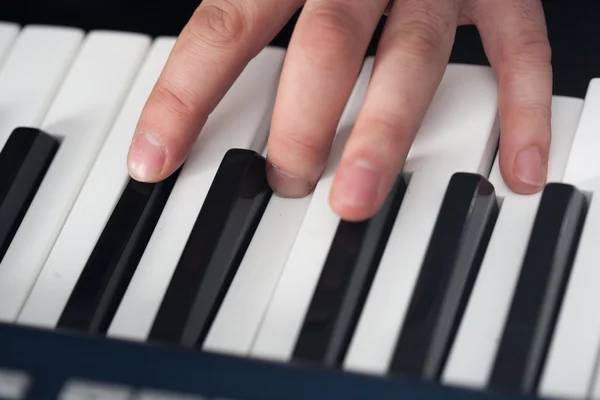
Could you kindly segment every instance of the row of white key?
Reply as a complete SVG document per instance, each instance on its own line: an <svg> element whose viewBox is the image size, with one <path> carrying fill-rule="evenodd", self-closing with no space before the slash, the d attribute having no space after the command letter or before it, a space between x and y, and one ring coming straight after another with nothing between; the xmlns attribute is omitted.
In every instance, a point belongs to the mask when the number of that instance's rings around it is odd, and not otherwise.
<svg viewBox="0 0 600 400"><path fill-rule="evenodd" d="M16 126L37 126L64 138L58 157L0 267L0 320L54 327L82 269L128 178L125 165L127 146L145 100L172 47L174 39L158 39L150 49L150 39L142 35L96 32L84 39L81 31L67 28L29 27L19 33L15 25L0 25L0 148ZM494 154L498 131L497 96L494 75L485 67L450 66L408 157L406 171L412 173L410 184L343 368L384 374L399 332L433 225L451 174L460 171L486 174ZM367 60L341 121L326 173L312 196L292 202L273 198L204 345L206 349L288 360L339 220L329 209L326 198L344 143L358 113L369 79L373 60ZM231 147L263 150L284 52L270 48L254 60L211 116L181 175L108 333L112 336L145 339L223 154ZM504 200L498 222L444 375L445 382L483 387L503 323L540 195L524 197L509 193L503 182L496 162L489 177ZM600 298L593 285L600 277L593 266L600 250L595 247L596 230L600 230L600 210L597 195L592 202L539 394L580 398L590 392L600 399L596 362L600 344L600 321L593 308ZM549 180L569 182L592 192L600 187L597 177L600 119L594 112L600 105L600 82L593 81L585 101L555 96L553 108L553 135ZM240 99L252 99L242 107L238 106ZM290 230L279 234L282 225ZM277 257L269 257L275 247Z"/></svg>
<svg viewBox="0 0 600 400"><path fill-rule="evenodd" d="M228 148L241 147L257 150L264 149L279 76L285 52L280 49L267 49L252 62L211 116L180 177L153 238L148 247L150 255L144 258L108 335L143 336L140 324L148 326L153 320L152 312L140 314L137 309L151 297L156 311L160 301L159 290L165 290L178 258L177 254L185 244L194 217L198 213L222 157ZM143 65L111 131L62 229L61 220L50 226L60 231L36 281L38 267L19 271L7 262L2 265L4 273L13 279L4 281L6 286L12 285L14 297L4 302L4 320L12 321L25 301L17 321L23 324L51 327L55 325L93 247L113 209L128 178L125 166L126 150L142 107L174 43L174 37L156 40ZM30 82L37 92L23 91L21 95L49 103L63 77L54 72L52 65L61 59L63 70L71 66L60 47L71 44L71 58L76 52L78 44L72 39L82 39L81 31L60 28L30 28L24 30L9 60L4 87L8 89ZM241 269L241 273L252 274L255 266L268 267L264 262L264 248L269 245L274 228L284 223L291 229L285 236L290 248L295 236L293 227L301 222L309 197L290 203L275 197L267 210ZM84 65L66 78L67 83L78 77L83 85L91 83L90 75L98 72L91 65L96 57L102 56L102 45L91 43L87 37L87 56L79 55L77 62ZM7 120L5 138L16 125L37 126L35 118ZM18 71L19 64L31 66L46 66L46 75L37 74L35 70ZM30 106L20 108L20 115L27 111L43 118L46 109ZM163 255L173 268L154 267L160 261L151 252ZM102 99L96 101L108 107L123 103L107 96ZM273 287L277 280L277 272L267 270ZM252 99L247 107L239 108L240 99ZM6 102L13 107L15 97L6 96ZM72 117L81 117L79 110L72 108ZM114 41L122 40L121 35L112 33ZM279 250L283 258L287 256L285 246ZM71 94L70 98L80 100L86 97ZM45 44L46 52L39 52L39 44ZM158 286L152 286L154 276L159 281ZM270 299L262 293L265 306ZM145 271L165 274L157 277ZM2 91L11 94L19 89ZM216 347L222 336L217 334ZM142 318L131 319L131 313ZM221 313L227 319L232 317L227 313ZM237 277L234 287L241 285ZM46 243L55 239L51 234ZM29 256L36 258L40 255L35 253ZM146 289L154 296L146 296ZM32 81L30 75L40 78ZM119 63L117 57L111 65Z"/></svg>
<svg viewBox="0 0 600 400"><path fill-rule="evenodd" d="M517 282L536 214L541 198L541 193L529 196L519 195L509 190L504 183L497 160L490 175L490 181L496 189L497 193L503 200L501 209L475 284L461 323L442 378L445 383L471 386L484 388L491 372L496 352ZM553 134L549 158L548 181L561 182L583 105L583 100L555 96L553 100L552 119L552 128Z"/></svg>
<svg viewBox="0 0 600 400"><path fill-rule="evenodd" d="M108 335L141 340L146 339L197 217L224 155L230 148L245 148L261 153L266 144L277 87L285 53L280 49L271 48L263 51L250 63L210 117L183 168L126 292L108 331Z"/></svg>
<svg viewBox="0 0 600 400"><path fill-rule="evenodd" d="M140 34L96 31L86 36L57 91L53 93L51 105L43 117L39 128L60 138L61 145L6 254L0 265L0 291L2 298L0 302L0 320L13 321L18 315L58 235L101 148L150 44L150 38ZM34 40L24 43L25 50L41 51L40 46L44 44L43 36L39 34ZM31 78L14 70L15 86ZM53 43L63 43L62 38L55 37ZM19 48L15 47L11 53L19 56ZM40 60L39 68L45 68L44 60ZM47 54L47 59L53 59L53 55ZM34 76L33 71L25 71ZM11 63L11 54L7 61Z"/></svg>
<svg viewBox="0 0 600 400"><path fill-rule="evenodd" d="M544 397L578 399L583 398L600 399L600 371L597 365L600 348L600 316L595 312L600 296L597 286L600 281L600 273L596 267L600 252L596 242L600 236L600 161L597 156L600 151L600 119L597 110L600 105L600 80L594 79L590 84L585 100L554 97L553 110L553 139L550 158L549 180L572 184L591 195L591 202L563 302L537 393ZM506 191L502 209L477 281L444 373L443 382L483 389L487 383L504 321L507 316L512 294L515 288L521 262L525 252L526 241L532 226L540 196L522 197ZM500 174L496 172L491 178L496 187L502 187Z"/></svg>
<svg viewBox="0 0 600 400"><path fill-rule="evenodd" d="M24 29L18 35L10 29L0 29L0 43L8 43L7 36L14 37L0 70L0 143L0 147L4 146L13 130L19 126L40 127L56 94L57 89L63 80L83 39L83 32L74 29L41 27L32 26ZM37 269L35 265L21 264L3 260L0 264L0 321L13 321L28 293L36 277ZM44 220L39 220L39 225L43 224Z"/></svg>
<svg viewBox="0 0 600 400"><path fill-rule="evenodd" d="M70 213L18 318L18 323L53 328L57 323L72 291L87 261L127 183L129 175L126 166L127 153L139 116L149 94L166 61L174 43L173 39L157 39L154 44L136 79L131 91L121 110L119 115Z"/></svg>
<svg viewBox="0 0 600 400"><path fill-rule="evenodd" d="M488 176L495 153L499 132L499 127L496 78L489 68L475 66L449 66L408 156L405 168L411 175L407 190L383 255L343 366L349 370L382 374L387 371L411 298L444 195L452 175L458 171L476 173Z"/></svg>
<svg viewBox="0 0 600 400"><path fill-rule="evenodd" d="M600 350L600 315L597 311L597 306L600 302L600 292L597 287L600 282L600 270L597 266L600 258L600 248L597 243L600 236L600 151L600 116L598 112L600 105L600 79L593 79L589 85L581 118L569 157L563 181L592 194L585 225L580 238L579 248L574 261L563 304L561 308L553 341L549 349L547 366L541 378L540 394L566 398L590 398L594 400L600 400L600 370L598 366L598 358Z"/></svg>

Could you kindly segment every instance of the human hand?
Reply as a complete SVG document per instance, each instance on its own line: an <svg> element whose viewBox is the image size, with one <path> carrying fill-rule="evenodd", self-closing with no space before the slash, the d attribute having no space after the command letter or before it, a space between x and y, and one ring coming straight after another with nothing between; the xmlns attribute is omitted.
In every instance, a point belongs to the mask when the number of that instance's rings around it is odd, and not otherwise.
<svg viewBox="0 0 600 400"><path fill-rule="evenodd" d="M155 182L166 178L182 164L208 117L249 61L268 44L300 7L304 6L288 48L277 97L268 144L268 179L274 191L283 197L303 197L311 192L325 167L337 124L359 73L365 52L380 19L387 9L388 17L376 55L373 73L366 97L336 174L330 197L331 206L340 217L347 220L362 220L373 216L381 206L401 169L422 120L440 82L450 55L458 25L475 24L479 30L488 58L498 77L501 125L500 154L501 171L508 186L517 193L538 192L545 184L550 138L550 114L552 94L552 74L550 52L541 0L395 0L394 4L386 0L205 0L197 9L177 40L173 51L141 115L128 157L129 173L139 181Z"/></svg>

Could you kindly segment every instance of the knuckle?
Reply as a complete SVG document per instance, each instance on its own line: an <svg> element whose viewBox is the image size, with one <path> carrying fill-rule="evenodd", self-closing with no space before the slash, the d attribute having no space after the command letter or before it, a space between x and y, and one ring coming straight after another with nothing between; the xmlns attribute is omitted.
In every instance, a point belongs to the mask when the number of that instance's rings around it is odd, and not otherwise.
<svg viewBox="0 0 600 400"><path fill-rule="evenodd" d="M319 35L325 35L346 41L357 36L360 31L361 22L357 17L352 7L349 7L344 3L337 1L330 1L321 5L315 9L313 23Z"/></svg>
<svg viewBox="0 0 600 400"><path fill-rule="evenodd" d="M396 28L392 35L390 41L394 47L401 49L405 52L418 58L429 57L439 54L444 46L444 34L435 20L420 18L403 24Z"/></svg>
<svg viewBox="0 0 600 400"><path fill-rule="evenodd" d="M156 85L153 94L158 104L162 105L168 113L174 114L180 116L186 116L193 112L193 103L188 99L192 96L184 91L185 90L167 81L159 81Z"/></svg>
<svg viewBox="0 0 600 400"><path fill-rule="evenodd" d="M500 53L504 59L512 59L535 60L539 63L550 63L551 59L551 50L548 38L544 31L540 29L533 29L520 32L512 38L506 41L502 44Z"/></svg>
<svg viewBox="0 0 600 400"><path fill-rule="evenodd" d="M368 117L365 121L364 127L368 127L369 132L372 132L368 139L372 144L368 147L381 149L387 153L380 156L387 157L389 152L393 154L397 154L399 150L409 146L414 135L412 133L415 129L410 122L409 118L400 114L395 112L380 111Z"/></svg>
<svg viewBox="0 0 600 400"><path fill-rule="evenodd" d="M318 164L326 160L329 150L329 149L322 141L317 138L307 135L285 134L287 135L282 135L277 138L277 147L280 153L285 155L286 158L292 160L301 160L312 165L313 164Z"/></svg>
<svg viewBox="0 0 600 400"><path fill-rule="evenodd" d="M189 23L189 30L191 35L196 41L214 46L227 46L242 40L248 30L249 20L246 9L241 6L240 3L234 0L214 0L201 5L197 8Z"/></svg>
<svg viewBox="0 0 600 400"><path fill-rule="evenodd" d="M338 1L330 1L316 7L310 14L310 26L300 38L300 46L310 59L309 61L325 66L331 65L334 60L340 60L346 55L355 55L360 49L365 36L365 30L363 23L352 8Z"/></svg>
<svg viewBox="0 0 600 400"><path fill-rule="evenodd" d="M537 101L532 101L530 102L521 102L521 104L515 104L515 109L524 116L530 118L541 118L544 120L549 120L551 115L551 104Z"/></svg>

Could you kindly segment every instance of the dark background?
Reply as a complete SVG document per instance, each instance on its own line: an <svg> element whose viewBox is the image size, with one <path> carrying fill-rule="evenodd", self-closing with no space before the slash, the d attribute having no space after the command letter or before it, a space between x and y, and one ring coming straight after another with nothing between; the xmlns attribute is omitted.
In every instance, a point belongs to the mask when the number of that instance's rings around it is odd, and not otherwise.
<svg viewBox="0 0 600 400"><path fill-rule="evenodd" d="M22 23L37 23L76 26L87 30L94 29L110 29L143 32L154 36L165 35L177 35L200 2L197 0L0 0L0 19ZM553 54L554 78L554 94L584 97L590 79L600 75L600 0L543 0ZM488 64L477 31L472 27L460 27L451 61L465 63ZM273 45L286 46L295 22L294 18L273 41ZM372 54L381 31L380 25L368 52Z"/></svg>

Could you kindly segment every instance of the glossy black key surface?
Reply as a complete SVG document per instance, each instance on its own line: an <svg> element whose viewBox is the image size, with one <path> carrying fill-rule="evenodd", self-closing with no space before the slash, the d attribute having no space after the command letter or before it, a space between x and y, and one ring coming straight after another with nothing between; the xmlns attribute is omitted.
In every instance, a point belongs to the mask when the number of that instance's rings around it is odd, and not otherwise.
<svg viewBox="0 0 600 400"><path fill-rule="evenodd" d="M57 139L37 129L31 128L18 128L14 130L0 153L0 261L2 260L40 185L59 147L59 143Z"/></svg>
<svg viewBox="0 0 600 400"><path fill-rule="evenodd" d="M339 366L346 352L367 295L392 229L406 190L406 180L400 176L381 210L369 221L355 222L341 221L335 235L293 353L293 359L304 362L316 363L327 366Z"/></svg>
<svg viewBox="0 0 600 400"><path fill-rule="evenodd" d="M499 208L493 185L479 174L457 173L450 180L427 250L406 316L393 356L389 371L391 375L406 376L427 380L438 380L442 371L477 275L499 212ZM398 268L403 268L402 260L398 259Z"/></svg>
<svg viewBox="0 0 600 400"><path fill-rule="evenodd" d="M17 128L12 132L0 153L0 204L3 203L24 161L27 157L35 140L42 132L37 129L31 128Z"/></svg>
<svg viewBox="0 0 600 400"><path fill-rule="evenodd" d="M267 180L265 159L254 151L235 149L227 152L224 157L184 249L150 332L149 340L192 347L201 345L241 261L272 194Z"/></svg>
<svg viewBox="0 0 600 400"><path fill-rule="evenodd" d="M159 219L179 174L179 169L164 181L157 183L143 183L130 179L86 264L68 301L58 323L59 328L78 330L94 333L105 333L131 280Z"/></svg>
<svg viewBox="0 0 600 400"><path fill-rule="evenodd" d="M500 342L489 384L490 388L503 391L527 394L535 394L536 390L554 330L557 317L571 270L587 211L587 200L584 194L571 185L552 183L546 186L542 196L526 252L508 316Z"/></svg>

